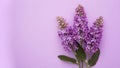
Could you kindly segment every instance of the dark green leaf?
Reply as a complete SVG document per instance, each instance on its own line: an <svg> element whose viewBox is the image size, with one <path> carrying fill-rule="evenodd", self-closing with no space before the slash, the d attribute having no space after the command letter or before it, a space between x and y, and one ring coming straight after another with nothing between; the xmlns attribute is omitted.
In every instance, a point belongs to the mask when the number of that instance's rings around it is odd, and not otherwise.
<svg viewBox="0 0 120 68"><path fill-rule="evenodd" d="M78 50L76 50L76 56L79 62L81 59L81 61L85 61L86 59L86 55L84 50L80 44L76 41L76 43L78 46Z"/></svg>
<svg viewBox="0 0 120 68"><path fill-rule="evenodd" d="M76 64L76 60L73 58L63 55L59 55L58 58L64 61L71 62Z"/></svg>
<svg viewBox="0 0 120 68"><path fill-rule="evenodd" d="M98 52L97 50L88 61L88 63L90 66L94 66L97 62L100 54L100 50L98 48Z"/></svg>

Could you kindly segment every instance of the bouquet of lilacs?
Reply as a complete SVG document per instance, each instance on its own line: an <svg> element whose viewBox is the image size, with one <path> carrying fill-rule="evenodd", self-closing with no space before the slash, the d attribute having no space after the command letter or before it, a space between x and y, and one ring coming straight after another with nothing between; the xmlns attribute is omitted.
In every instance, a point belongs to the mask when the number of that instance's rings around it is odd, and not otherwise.
<svg viewBox="0 0 120 68"><path fill-rule="evenodd" d="M100 16L97 20L96 18L96 20L90 28L88 26L88 21L86 15L85 11L84 13L84 9L81 5L77 5L79 6L75 9L74 21L73 19L73 24L72 26L68 26L68 23L66 23L65 19L61 17L57 17L57 21L59 25L59 28L58 35L62 42L62 44L65 50L69 52L72 52L74 54L75 58L73 58L63 55L59 55L58 58L64 61L70 62L78 65L79 68L84 68L84 65L87 68L88 68L95 65L98 59L100 54L100 50L99 47L102 35L103 29L102 30L103 24L103 17Z"/></svg>

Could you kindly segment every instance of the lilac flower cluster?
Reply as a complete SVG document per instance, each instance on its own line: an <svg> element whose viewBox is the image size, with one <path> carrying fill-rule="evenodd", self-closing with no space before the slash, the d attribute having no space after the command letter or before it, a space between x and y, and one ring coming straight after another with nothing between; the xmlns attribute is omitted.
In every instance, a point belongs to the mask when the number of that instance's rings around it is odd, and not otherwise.
<svg viewBox="0 0 120 68"><path fill-rule="evenodd" d="M72 49L76 49L77 48L75 44L74 46L74 40L78 40L79 39L78 35L79 36L78 32L71 26L67 26L67 24L64 18L60 17L57 17L57 20L59 24L60 31L58 31L58 34L62 41L62 43L64 46L65 50L70 51Z"/></svg>
<svg viewBox="0 0 120 68"><path fill-rule="evenodd" d="M62 45L64 45L65 50L69 51L74 50L78 49L77 48L77 47L74 42L74 40L75 40L80 43L83 48L84 48L85 52L86 52L90 53L88 52L94 53L99 47L102 35L103 29L102 31L103 23L103 19L104 18L100 17L94 22L93 26L89 28L88 25L87 16L86 18L86 13L84 12L84 8L80 5L76 8L75 13L75 14L73 22L73 26L68 26L68 23L66 23L65 19L61 17L58 17L57 20L59 24L59 27L60 31L59 29L58 34L62 42Z"/></svg>
<svg viewBox="0 0 120 68"><path fill-rule="evenodd" d="M87 35L88 35L86 39L87 44L86 49L87 52L92 52L93 54L96 50L97 52L98 47L99 47L102 35L103 29L102 31L103 23L103 18L101 17L99 17L94 23L92 27L90 27L90 29Z"/></svg>

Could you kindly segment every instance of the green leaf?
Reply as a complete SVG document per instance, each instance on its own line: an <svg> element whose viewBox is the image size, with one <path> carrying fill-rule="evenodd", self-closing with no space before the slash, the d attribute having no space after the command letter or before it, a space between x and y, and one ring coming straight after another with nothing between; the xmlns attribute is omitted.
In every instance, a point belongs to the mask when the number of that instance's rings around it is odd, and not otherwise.
<svg viewBox="0 0 120 68"><path fill-rule="evenodd" d="M81 61L85 61L86 59L86 55L84 50L80 44L76 41L76 43L78 46L78 50L76 50L76 56L79 62L81 59Z"/></svg>
<svg viewBox="0 0 120 68"><path fill-rule="evenodd" d="M94 66L97 62L100 54L100 49L97 50L99 51L96 51L88 61L88 63L90 66Z"/></svg>
<svg viewBox="0 0 120 68"><path fill-rule="evenodd" d="M73 58L63 55L59 55L58 58L64 61L71 62L76 64L76 60Z"/></svg>

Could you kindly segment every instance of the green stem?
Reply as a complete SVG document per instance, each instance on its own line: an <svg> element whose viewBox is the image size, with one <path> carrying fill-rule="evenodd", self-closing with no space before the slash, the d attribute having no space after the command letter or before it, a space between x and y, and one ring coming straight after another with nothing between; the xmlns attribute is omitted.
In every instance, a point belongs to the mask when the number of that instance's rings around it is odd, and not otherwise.
<svg viewBox="0 0 120 68"><path fill-rule="evenodd" d="M82 62L82 68L83 68L83 60Z"/></svg>
<svg viewBox="0 0 120 68"><path fill-rule="evenodd" d="M88 62L86 62L86 68L89 68Z"/></svg>
<svg viewBox="0 0 120 68"><path fill-rule="evenodd" d="M87 64L86 68L89 68L89 65Z"/></svg>
<svg viewBox="0 0 120 68"><path fill-rule="evenodd" d="M78 68L82 68L80 66L80 62L78 62Z"/></svg>

